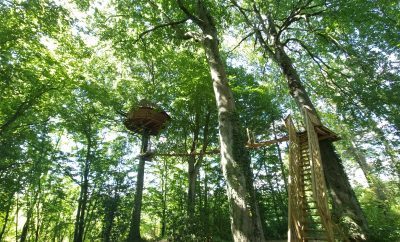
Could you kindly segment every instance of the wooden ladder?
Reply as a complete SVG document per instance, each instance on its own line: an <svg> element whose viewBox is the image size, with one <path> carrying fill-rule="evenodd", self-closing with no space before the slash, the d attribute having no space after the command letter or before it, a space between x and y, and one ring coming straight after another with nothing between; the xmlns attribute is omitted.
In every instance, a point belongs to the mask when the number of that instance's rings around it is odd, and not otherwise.
<svg viewBox="0 0 400 242"><path fill-rule="evenodd" d="M338 137L319 122L318 118L306 110L304 110L305 124L306 130L298 133L290 116L285 120L289 135L289 217L288 242L315 242L321 241L335 242L334 225L330 214L328 202L328 192L326 187L319 145L319 141L323 139L329 139L334 140Z"/></svg>
<svg viewBox="0 0 400 242"><path fill-rule="evenodd" d="M304 229L304 241L328 241L327 234L326 230L323 225L322 218L317 208L317 202L313 196L312 179L312 167L309 156L309 148L307 136L308 135L304 134L299 136L300 163L299 165L300 181L302 188L303 194L299 197L303 197L303 204L305 204L303 213L304 215L303 219Z"/></svg>

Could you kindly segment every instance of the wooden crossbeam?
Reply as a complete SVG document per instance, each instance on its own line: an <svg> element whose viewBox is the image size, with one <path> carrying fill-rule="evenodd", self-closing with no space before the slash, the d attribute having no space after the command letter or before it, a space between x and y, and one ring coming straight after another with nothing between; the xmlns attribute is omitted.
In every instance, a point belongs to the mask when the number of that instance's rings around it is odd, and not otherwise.
<svg viewBox="0 0 400 242"><path fill-rule="evenodd" d="M276 139L265 141L263 141L255 143L249 143L245 146L248 148L257 148L267 146L278 143L290 140L288 136L285 136L277 139Z"/></svg>
<svg viewBox="0 0 400 242"><path fill-rule="evenodd" d="M217 149L216 149L204 152L186 153L154 153L153 156L178 157L198 156L200 155L212 155L219 154L221 150ZM271 140L258 142L254 143L248 143L246 144L246 148L253 149L272 145L278 143L289 141L289 137L287 136L283 136L283 137ZM336 134L332 132L325 135L322 135L317 138L320 140L332 139L335 140L340 140L340 139Z"/></svg>
<svg viewBox="0 0 400 242"><path fill-rule="evenodd" d="M221 150L217 149L216 149L204 152L186 153L153 153L153 156L157 156L174 157L186 157L191 156L208 155L212 155L219 154ZM256 143L248 143L246 144L246 148L254 149L257 148L267 146L278 143L290 140L288 136L285 136L280 138L271 140L258 142Z"/></svg>
<svg viewBox="0 0 400 242"><path fill-rule="evenodd" d="M157 156L174 157L184 157L191 156L208 155L219 154L220 150L219 149L216 149L212 150L204 152L186 153L155 153L152 155Z"/></svg>

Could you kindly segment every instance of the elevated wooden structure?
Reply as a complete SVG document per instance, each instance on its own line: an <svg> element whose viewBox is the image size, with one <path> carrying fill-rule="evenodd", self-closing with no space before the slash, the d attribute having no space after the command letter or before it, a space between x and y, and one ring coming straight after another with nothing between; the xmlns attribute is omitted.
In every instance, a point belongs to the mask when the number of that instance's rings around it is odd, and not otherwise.
<svg viewBox="0 0 400 242"><path fill-rule="evenodd" d="M332 221L328 204L328 192L326 186L323 167L319 145L319 141L324 139L339 140L338 136L321 124L318 118L314 116L311 112L306 109L304 110L305 126L306 130L302 132L297 131L290 116L286 118L285 122L288 130L289 135L289 217L288 242L327 241L331 242L335 241L334 225Z"/></svg>
<svg viewBox="0 0 400 242"><path fill-rule="evenodd" d="M149 135L157 135L165 126L170 117L165 111L159 110L155 107L150 105L141 105L135 108L134 108L128 113L126 118L124 124L126 128L136 133L142 134L145 133Z"/></svg>

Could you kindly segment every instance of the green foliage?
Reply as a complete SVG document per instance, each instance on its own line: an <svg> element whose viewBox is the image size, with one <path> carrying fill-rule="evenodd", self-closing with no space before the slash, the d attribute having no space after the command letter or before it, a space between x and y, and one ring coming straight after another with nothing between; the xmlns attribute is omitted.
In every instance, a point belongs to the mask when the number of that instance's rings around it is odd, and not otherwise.
<svg viewBox="0 0 400 242"><path fill-rule="evenodd" d="M122 123L126 112L144 98L156 103L173 118L167 127L159 136L152 138L152 150L156 153L190 153L194 143L194 152L200 152L205 135L209 150L219 149L217 114L210 71L199 39L187 37L199 35L199 28L191 21L183 22L185 15L174 1L156 0L94 2L90 1L75 1L61 6L59 1L5 1L0 4L0 240L11 241L20 239L26 217L30 217L27 241L73 241L77 210L87 168L87 197L84 222L84 238L88 241L124 241L128 234L133 205L139 138L127 132ZM252 22L257 18L252 14L253 4L259 7L263 17L270 15L278 27L286 24L291 15L293 22L282 31L280 38L312 100L317 105L324 123L339 133L343 141L337 145L351 176L358 167L357 157L348 150L352 143L356 144L377 180L381 179L388 197L386 201L378 200L372 189L358 187L357 193L370 225L372 241L400 241L400 216L398 184L400 173L400 134L399 23L399 4L393 0L365 1L256 1L239 1ZM196 182L196 201L193 218L187 216L188 156L172 157L155 156L153 161L146 164L142 233L148 240L167 239L174 241L232 241L230 226L230 210L217 155L206 155ZM260 47L260 37L246 36L255 30L245 24L245 19L231 1L204 0L219 30L220 46L230 85L233 90L237 112L234 118L255 134L257 140L272 139L275 133L280 137L286 134L280 130L280 119L295 108L286 88L286 81L275 62ZM287 226L287 195L284 187L285 155L281 161L276 145L266 149L251 152L257 197L265 233L270 238L285 238ZM195 14L195 1L181 1ZM244 142L244 130L239 130L237 136ZM238 155L246 155L237 149Z"/></svg>
<svg viewBox="0 0 400 242"><path fill-rule="evenodd" d="M388 188L390 192L387 201L381 201L376 198L374 192L370 189L362 188L358 188L356 191L360 197L360 201L363 207L368 220L371 231L370 238L371 241L398 241L400 238L400 217L399 196L399 192L397 184L390 183L386 183L386 187Z"/></svg>

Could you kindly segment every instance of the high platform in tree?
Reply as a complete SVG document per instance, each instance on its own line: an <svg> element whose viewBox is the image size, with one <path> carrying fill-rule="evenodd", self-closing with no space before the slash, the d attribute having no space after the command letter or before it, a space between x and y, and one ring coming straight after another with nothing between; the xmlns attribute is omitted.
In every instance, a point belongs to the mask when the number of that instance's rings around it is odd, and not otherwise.
<svg viewBox="0 0 400 242"><path fill-rule="evenodd" d="M164 111L159 109L154 105L148 102L143 101L136 107L132 108L128 114L124 122L126 128L136 133L142 134L146 133L149 135L157 135L165 126L168 120L170 120L170 116Z"/></svg>

